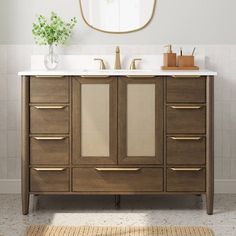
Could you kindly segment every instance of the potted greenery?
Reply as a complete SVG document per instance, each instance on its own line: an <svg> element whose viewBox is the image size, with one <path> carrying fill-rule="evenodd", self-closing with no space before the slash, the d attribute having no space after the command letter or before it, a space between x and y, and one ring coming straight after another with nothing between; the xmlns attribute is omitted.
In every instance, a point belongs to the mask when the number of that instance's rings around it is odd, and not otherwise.
<svg viewBox="0 0 236 236"><path fill-rule="evenodd" d="M54 46L61 44L61 45L65 44L66 40L71 36L72 30L76 24L77 22L76 18L75 17L71 19L68 23L64 22L56 13L52 12L51 13L50 22L48 22L46 17L42 15L38 16L37 20L34 24L33 22L33 27L32 31L36 44L41 45L48 45L49 47L49 54L45 56L44 63L46 68L50 70L52 70L56 68L58 64L59 60L59 56L54 53Z"/></svg>

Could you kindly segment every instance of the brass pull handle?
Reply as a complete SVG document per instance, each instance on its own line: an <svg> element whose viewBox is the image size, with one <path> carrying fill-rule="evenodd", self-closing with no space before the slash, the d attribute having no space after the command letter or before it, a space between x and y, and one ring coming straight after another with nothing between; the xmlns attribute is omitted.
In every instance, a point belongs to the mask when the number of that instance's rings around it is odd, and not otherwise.
<svg viewBox="0 0 236 236"><path fill-rule="evenodd" d="M40 78L62 78L65 76L63 75L59 76L61 75L42 75L40 76L35 76L33 77Z"/></svg>
<svg viewBox="0 0 236 236"><path fill-rule="evenodd" d="M66 138L64 137L34 137L34 139L39 140L63 140Z"/></svg>
<svg viewBox="0 0 236 236"><path fill-rule="evenodd" d="M203 168L169 168L173 171L199 171Z"/></svg>
<svg viewBox="0 0 236 236"><path fill-rule="evenodd" d="M39 106L33 106L37 109L62 109L66 107L64 105L60 105L46 106L42 105L44 106L37 105Z"/></svg>
<svg viewBox="0 0 236 236"><path fill-rule="evenodd" d="M102 172L133 172L138 171L142 168L95 168L95 170Z"/></svg>
<svg viewBox="0 0 236 236"><path fill-rule="evenodd" d="M198 75L172 75L172 78L199 78L202 76Z"/></svg>
<svg viewBox="0 0 236 236"><path fill-rule="evenodd" d="M186 106L169 106L173 109L199 109L203 106L201 106L197 105L199 106L192 105L188 106L190 105Z"/></svg>
<svg viewBox="0 0 236 236"><path fill-rule="evenodd" d="M53 172L58 172L63 171L66 169L64 168L32 168L36 171L43 172L43 171L48 172L46 171Z"/></svg>
<svg viewBox="0 0 236 236"><path fill-rule="evenodd" d="M201 140L202 137L170 137L171 139L176 140Z"/></svg>

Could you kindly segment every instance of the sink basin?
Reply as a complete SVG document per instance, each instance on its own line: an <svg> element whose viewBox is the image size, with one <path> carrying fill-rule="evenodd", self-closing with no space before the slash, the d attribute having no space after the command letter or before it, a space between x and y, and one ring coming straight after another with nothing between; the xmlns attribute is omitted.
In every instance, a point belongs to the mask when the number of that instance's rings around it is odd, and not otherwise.
<svg viewBox="0 0 236 236"><path fill-rule="evenodd" d="M118 70L114 69L107 69L103 70L97 69L84 69L83 72L83 76L86 77L92 76L96 77L113 76L119 76L136 77L141 77L145 76L146 77L150 76L150 77L154 75L153 72L153 70L141 69L132 70L128 69L122 69Z"/></svg>
<svg viewBox="0 0 236 236"><path fill-rule="evenodd" d="M134 70L124 69L119 70L113 69L107 69L103 70L97 69L85 69L82 71L87 72L123 72L121 73L126 72L130 72L128 73L133 72L149 72L153 70L138 69Z"/></svg>
<svg viewBox="0 0 236 236"><path fill-rule="evenodd" d="M126 74L135 73L149 73L153 70L143 69L138 69L134 70L126 69L109 69L101 70L97 69L99 70L95 69L84 69L83 72L92 73L128 73Z"/></svg>

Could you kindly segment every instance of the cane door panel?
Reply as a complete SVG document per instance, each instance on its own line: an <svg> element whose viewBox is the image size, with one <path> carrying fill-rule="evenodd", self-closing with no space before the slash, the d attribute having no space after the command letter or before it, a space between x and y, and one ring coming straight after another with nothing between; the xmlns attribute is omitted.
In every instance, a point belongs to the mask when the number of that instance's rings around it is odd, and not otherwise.
<svg viewBox="0 0 236 236"><path fill-rule="evenodd" d="M109 78L78 78L73 80L73 164L117 164L117 79L113 77Z"/></svg>
<svg viewBox="0 0 236 236"><path fill-rule="evenodd" d="M119 134L118 132L119 140L118 144L119 150L119 164L162 164L163 134L163 81L156 78L119 78L119 91L118 120Z"/></svg>

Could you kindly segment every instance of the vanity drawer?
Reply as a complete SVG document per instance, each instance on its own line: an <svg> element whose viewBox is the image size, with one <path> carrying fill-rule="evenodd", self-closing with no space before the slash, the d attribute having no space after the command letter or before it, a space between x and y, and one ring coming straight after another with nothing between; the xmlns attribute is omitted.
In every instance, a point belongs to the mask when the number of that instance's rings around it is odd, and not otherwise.
<svg viewBox="0 0 236 236"><path fill-rule="evenodd" d="M195 168L167 168L167 191L174 191L179 192L177 191L190 192L204 192L205 190L205 177L206 173L205 168L199 168L193 167Z"/></svg>
<svg viewBox="0 0 236 236"><path fill-rule="evenodd" d="M46 102L47 103L68 103L69 101L69 79L66 77L31 77L30 82L30 102L33 103L42 103Z"/></svg>
<svg viewBox="0 0 236 236"><path fill-rule="evenodd" d="M68 106L60 105L55 105L50 106L44 105L36 105L30 107L30 129L31 133L46 133L44 134L53 133L68 133L69 131L69 108Z"/></svg>
<svg viewBox="0 0 236 236"><path fill-rule="evenodd" d="M185 103L189 103L193 102L200 103L204 103L206 100L206 79L205 77L191 78L174 78L170 77L168 78L167 79L167 102L170 103L180 102Z"/></svg>
<svg viewBox="0 0 236 236"><path fill-rule="evenodd" d="M202 136L168 136L166 140L166 146L167 164L197 164L202 165L200 164L205 164L206 148L206 138Z"/></svg>
<svg viewBox="0 0 236 236"><path fill-rule="evenodd" d="M130 192L159 191L163 191L163 168L73 168L73 191L88 191L88 192L98 191L126 192Z"/></svg>
<svg viewBox="0 0 236 236"><path fill-rule="evenodd" d="M57 136L35 136L30 138L30 162L32 165L45 164L51 164L55 165L60 164L69 164L69 137Z"/></svg>
<svg viewBox="0 0 236 236"><path fill-rule="evenodd" d="M64 192L69 191L69 169L67 168L61 168L57 167L59 168L31 168L30 171L30 191L33 192Z"/></svg>
<svg viewBox="0 0 236 236"><path fill-rule="evenodd" d="M206 119L206 107L203 105L171 105L167 106L167 132L170 133L205 133Z"/></svg>

